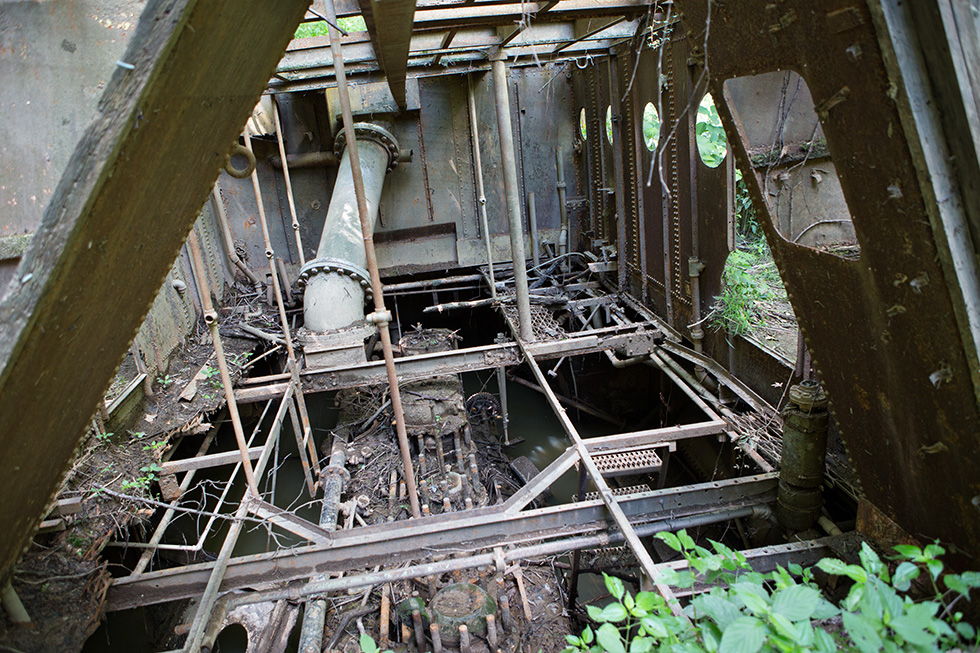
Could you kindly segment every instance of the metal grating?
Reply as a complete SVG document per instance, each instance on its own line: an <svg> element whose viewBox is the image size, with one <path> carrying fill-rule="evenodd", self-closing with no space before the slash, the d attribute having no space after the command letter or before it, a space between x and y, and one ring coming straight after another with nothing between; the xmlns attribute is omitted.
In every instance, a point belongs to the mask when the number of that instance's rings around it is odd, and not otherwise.
<svg viewBox="0 0 980 653"><path fill-rule="evenodd" d="M593 454L593 459L602 476L607 477L656 472L662 468L662 461L653 448L605 454Z"/></svg>
<svg viewBox="0 0 980 653"><path fill-rule="evenodd" d="M613 495L617 497L623 497L646 493L652 491L648 485L642 484L640 485L617 488L611 488ZM585 501L597 500L601 498L598 492L588 492L585 496ZM571 501L578 501L578 493L571 495Z"/></svg>

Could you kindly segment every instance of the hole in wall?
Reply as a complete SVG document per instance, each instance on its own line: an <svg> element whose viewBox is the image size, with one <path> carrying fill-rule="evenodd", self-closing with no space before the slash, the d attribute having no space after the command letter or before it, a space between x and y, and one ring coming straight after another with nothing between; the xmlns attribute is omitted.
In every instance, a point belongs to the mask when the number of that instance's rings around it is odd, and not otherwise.
<svg viewBox="0 0 980 653"><path fill-rule="evenodd" d="M587 128L586 111L584 107L580 109L579 120L579 125L581 136L583 140L587 140Z"/></svg>
<svg viewBox="0 0 980 653"><path fill-rule="evenodd" d="M723 162L727 154L727 140L713 98L710 93L703 97L698 108L695 128L698 151L702 162L710 168L716 168Z"/></svg>
<svg viewBox="0 0 980 653"><path fill-rule="evenodd" d="M737 126L774 227L785 240L850 260L860 258L860 249L849 211L810 91L803 77L794 71L776 71L726 80L724 87L727 102L736 118ZM744 194L747 202L747 180L738 181L736 205L742 204L739 194ZM896 187L892 192L901 194L901 189Z"/></svg>
<svg viewBox="0 0 980 653"><path fill-rule="evenodd" d="M241 625L236 623L230 624L221 630L215 642L214 652L218 653L245 652L248 645L248 635L246 629Z"/></svg>
<svg viewBox="0 0 980 653"><path fill-rule="evenodd" d="M612 120L611 105L607 107L605 122L605 126L606 136L609 143L611 146L613 143L612 124Z"/></svg>
<svg viewBox="0 0 980 653"><path fill-rule="evenodd" d="M642 124L644 144L649 151L654 151L659 143L660 131L660 119L656 108L652 102L648 102L644 109L642 117Z"/></svg>

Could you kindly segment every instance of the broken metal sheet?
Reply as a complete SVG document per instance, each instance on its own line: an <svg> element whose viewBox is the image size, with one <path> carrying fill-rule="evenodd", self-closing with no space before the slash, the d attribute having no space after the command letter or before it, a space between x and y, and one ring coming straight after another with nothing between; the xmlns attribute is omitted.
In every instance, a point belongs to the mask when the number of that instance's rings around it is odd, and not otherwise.
<svg viewBox="0 0 980 653"><path fill-rule="evenodd" d="M776 5L760 0L712 6L710 37L706 31L707 4L701 0L679 0L690 42L699 49L705 39L711 90L764 231L820 377L831 399L832 412L866 497L908 531L951 542L975 557L980 551L980 516L976 470L980 463L980 410L955 304L956 273L943 266L941 241L956 236L944 232L928 173L915 155L925 145L911 132L902 108L909 104L899 74L882 51L878 35L887 43L889 35L864 3L834 2L819 5L792 0ZM747 153L740 124L725 100L725 79L791 68L802 75L810 89L861 247L860 259L848 260L786 241L777 234L762 186Z"/></svg>

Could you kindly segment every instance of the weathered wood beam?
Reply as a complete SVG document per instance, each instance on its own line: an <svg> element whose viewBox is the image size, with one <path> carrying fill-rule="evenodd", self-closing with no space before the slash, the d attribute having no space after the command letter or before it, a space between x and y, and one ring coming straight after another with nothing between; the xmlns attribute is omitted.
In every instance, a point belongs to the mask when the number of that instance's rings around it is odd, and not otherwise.
<svg viewBox="0 0 980 653"><path fill-rule="evenodd" d="M4 485L0 506L0 520L7 534L0 542L0 581L2 585L42 518L97 406L209 193L228 150L237 137L309 4L307 0L268 3L260 0L148 0L126 54L101 99L98 114L76 148L0 308L0 452Z"/></svg>
<svg viewBox="0 0 980 653"><path fill-rule="evenodd" d="M556 47L552 52L556 54L569 47L577 43L590 38L609 28L614 26L626 20L625 16L597 20L589 19L583 19L576 22L575 30L577 35L575 39L567 41Z"/></svg>

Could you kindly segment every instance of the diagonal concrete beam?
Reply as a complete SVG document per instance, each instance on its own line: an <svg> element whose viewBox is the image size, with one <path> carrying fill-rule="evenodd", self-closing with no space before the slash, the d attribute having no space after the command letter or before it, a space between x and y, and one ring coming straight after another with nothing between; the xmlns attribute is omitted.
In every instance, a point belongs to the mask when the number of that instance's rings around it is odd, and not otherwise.
<svg viewBox="0 0 980 653"><path fill-rule="evenodd" d="M28 543L59 483L112 376L136 332L216 178L226 152L237 137L308 6L308 0L269 2L258 0L149 0L123 60L100 101L97 117L79 142L0 308L0 475L4 485L0 500L0 521L6 532L0 543L0 586L6 582L12 566Z"/></svg>
<svg viewBox="0 0 980 653"><path fill-rule="evenodd" d="M400 107L406 107L406 80L409 50L414 23L415 9L415 0L359 0L363 15L374 46L378 61L384 72L393 97Z"/></svg>

